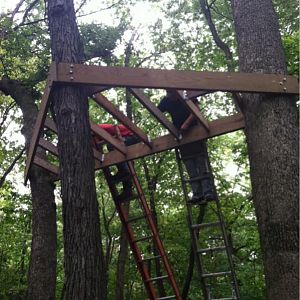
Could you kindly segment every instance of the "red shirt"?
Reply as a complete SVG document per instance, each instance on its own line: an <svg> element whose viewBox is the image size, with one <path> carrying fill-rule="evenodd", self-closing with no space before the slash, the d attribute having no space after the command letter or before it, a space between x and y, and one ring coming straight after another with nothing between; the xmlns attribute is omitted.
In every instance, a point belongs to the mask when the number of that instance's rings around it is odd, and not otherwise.
<svg viewBox="0 0 300 300"><path fill-rule="evenodd" d="M113 135L113 136L117 134L116 129L117 126L119 130L122 137L130 136L134 135L133 132L128 129L123 125L122 124L118 125L106 124L98 124L102 129L106 130L109 134Z"/></svg>

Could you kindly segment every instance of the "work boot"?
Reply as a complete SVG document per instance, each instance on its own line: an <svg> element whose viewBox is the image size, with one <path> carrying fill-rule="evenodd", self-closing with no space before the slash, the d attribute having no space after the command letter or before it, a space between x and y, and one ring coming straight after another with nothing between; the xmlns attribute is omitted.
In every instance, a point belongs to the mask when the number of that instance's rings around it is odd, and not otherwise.
<svg viewBox="0 0 300 300"><path fill-rule="evenodd" d="M192 198L187 201L190 204L206 204L207 202L205 198L204 199L203 195L193 195Z"/></svg>
<svg viewBox="0 0 300 300"><path fill-rule="evenodd" d="M213 192L208 192L204 194L204 200L207 201L215 201L217 200L216 197Z"/></svg>

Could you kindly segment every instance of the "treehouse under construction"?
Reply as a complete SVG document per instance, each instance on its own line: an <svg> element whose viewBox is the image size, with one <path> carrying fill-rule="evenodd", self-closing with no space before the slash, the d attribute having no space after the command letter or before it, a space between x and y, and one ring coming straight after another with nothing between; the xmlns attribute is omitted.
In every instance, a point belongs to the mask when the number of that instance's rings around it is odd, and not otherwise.
<svg viewBox="0 0 300 300"><path fill-rule="evenodd" d="M94 146L93 151L95 162L95 170L103 170L119 216L127 234L128 240L149 299L182 299L182 297L170 264L155 222L133 164L134 160L170 149L175 149L187 212L187 224L189 228L194 256L198 272L199 290L204 300L235 300L240 299L238 283L235 272L234 264L218 197L214 200L199 206L194 205L188 201L188 184L193 180L200 180L204 178L187 178L182 166L182 160L178 148L184 145L243 129L245 125L243 114L239 113L211 121L207 120L191 99L209 93L220 92L245 93L269 93L298 94L298 83L296 78L284 75L217 72L204 72L113 67L60 63L52 63L35 126L27 158L25 172L25 183L27 180L30 167L34 164L47 170L59 178L59 165L37 155L37 148L40 147L59 160L59 153L56 145L43 137L46 128L57 135L57 127L49 112L51 93L57 86L68 85L85 87L90 99L111 115L118 123L122 124L137 136L141 142L127 147L119 138L111 135L90 120L91 132L106 143L113 146L114 150L104 153L101 148ZM158 122L157 126L162 126L168 134L151 138L137 125L104 96L102 92L114 87L125 87ZM174 96L183 103L198 122L197 125L182 133L170 122L146 95L142 89L160 89L171 90ZM113 180L111 167L123 162L127 164L135 191L134 196L129 199L121 199L117 180ZM148 266L152 261L161 265L161 275L153 277ZM212 267L211 258L222 255L226 260L226 265ZM131 215L125 207L125 203L139 207L141 213ZM210 236L218 236L218 243L213 244L203 239L208 235L202 232L210 232ZM165 295L158 295L157 282L162 282L167 286ZM143 253L145 243L153 245L154 253ZM142 224L146 225L148 234L139 235L138 228ZM194 208L201 212L196 219L193 212ZM219 287L227 293L221 296L218 291ZM214 213L207 213L210 209Z"/></svg>

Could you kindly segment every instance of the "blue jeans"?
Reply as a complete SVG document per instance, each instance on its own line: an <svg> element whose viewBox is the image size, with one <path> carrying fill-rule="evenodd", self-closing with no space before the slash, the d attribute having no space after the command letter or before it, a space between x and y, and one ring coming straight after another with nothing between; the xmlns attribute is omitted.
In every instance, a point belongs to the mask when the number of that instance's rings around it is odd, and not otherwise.
<svg viewBox="0 0 300 300"><path fill-rule="evenodd" d="M140 140L137 136L133 135L132 136L128 136L124 137L124 143L127 147L128 146L139 143L140 141ZM127 165L128 164L123 162L116 165L118 169L118 172L129 172L129 170ZM123 181L122 180L123 188L124 189L131 189L132 185L132 181L131 179L127 179ZM109 151L111 151L115 149L109 143L108 148Z"/></svg>

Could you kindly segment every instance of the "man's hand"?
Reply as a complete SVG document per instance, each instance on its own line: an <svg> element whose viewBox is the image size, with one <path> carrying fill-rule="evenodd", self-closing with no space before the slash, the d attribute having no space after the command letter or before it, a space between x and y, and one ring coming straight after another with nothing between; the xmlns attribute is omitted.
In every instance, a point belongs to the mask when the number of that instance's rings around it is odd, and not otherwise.
<svg viewBox="0 0 300 300"><path fill-rule="evenodd" d="M183 123L180 129L182 131L186 131L189 127L189 123L188 125L185 121L185 123Z"/></svg>

